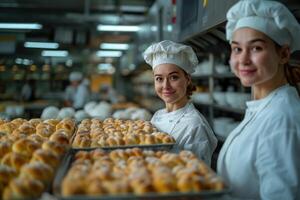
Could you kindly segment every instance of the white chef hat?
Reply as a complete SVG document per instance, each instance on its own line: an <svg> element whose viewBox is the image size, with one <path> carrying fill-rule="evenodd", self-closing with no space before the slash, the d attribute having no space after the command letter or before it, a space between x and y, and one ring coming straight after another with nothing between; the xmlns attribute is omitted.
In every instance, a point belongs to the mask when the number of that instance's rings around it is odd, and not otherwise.
<svg viewBox="0 0 300 200"><path fill-rule="evenodd" d="M228 40L231 42L234 31L240 28L247 27L252 28L261 32L267 35L273 40L280 45L284 45L286 44L290 46L292 52L300 49L300 39L298 39L300 34L300 27L297 21L293 15L283 4L276 1L264 0L241 0L232 7L231 7L227 13L227 18L228 22L226 26L226 35Z"/></svg>
<svg viewBox="0 0 300 200"><path fill-rule="evenodd" d="M79 81L83 78L83 74L81 72L75 71L73 72L71 72L69 76L69 80L72 81Z"/></svg>
<svg viewBox="0 0 300 200"><path fill-rule="evenodd" d="M171 63L176 65L184 70L189 74L193 73L195 68L198 63L198 60L195 53L191 47L189 46L173 42L168 40L165 40L158 43L155 43L148 47L143 54L144 58L144 59L148 64L152 66L153 69L157 66L161 64Z"/></svg>

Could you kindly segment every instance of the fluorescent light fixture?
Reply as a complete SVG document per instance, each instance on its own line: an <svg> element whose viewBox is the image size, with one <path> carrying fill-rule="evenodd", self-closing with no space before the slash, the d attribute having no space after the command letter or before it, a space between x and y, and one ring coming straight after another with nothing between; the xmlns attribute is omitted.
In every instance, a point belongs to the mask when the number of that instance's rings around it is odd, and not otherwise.
<svg viewBox="0 0 300 200"><path fill-rule="evenodd" d="M136 32L140 30L139 26L134 26L118 25L98 25L97 28L97 30L102 31L113 31L130 32Z"/></svg>
<svg viewBox="0 0 300 200"><path fill-rule="evenodd" d="M41 29L42 27L42 25L37 23L0 23L0 29Z"/></svg>
<svg viewBox="0 0 300 200"><path fill-rule="evenodd" d="M102 43L100 46L101 49L109 49L122 50L126 50L130 47L129 46L128 44L118 43Z"/></svg>
<svg viewBox="0 0 300 200"><path fill-rule="evenodd" d="M68 56L68 51L62 50L43 50L41 55L47 57L45 56L52 57L64 57Z"/></svg>
<svg viewBox="0 0 300 200"><path fill-rule="evenodd" d="M109 69L113 67L111 63L102 63L98 64L98 69L101 70L105 70Z"/></svg>
<svg viewBox="0 0 300 200"><path fill-rule="evenodd" d="M122 53L121 51L105 51L99 50L101 51L97 51L96 55L99 57L119 57L123 54Z"/></svg>
<svg viewBox="0 0 300 200"><path fill-rule="evenodd" d="M46 42L25 42L24 45L24 47L29 48L36 48L51 49L55 49L59 48L59 44L58 43Z"/></svg>

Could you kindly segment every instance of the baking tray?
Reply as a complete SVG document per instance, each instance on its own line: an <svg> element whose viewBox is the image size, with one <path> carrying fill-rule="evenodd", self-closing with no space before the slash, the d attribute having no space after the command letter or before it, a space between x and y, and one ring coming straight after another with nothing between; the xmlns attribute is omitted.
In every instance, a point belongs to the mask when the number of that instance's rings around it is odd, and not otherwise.
<svg viewBox="0 0 300 200"><path fill-rule="evenodd" d="M175 144L176 143L165 143L163 144L142 145L128 145L116 146L98 147L94 147L80 148L76 148L72 147L71 149L72 151L76 151L83 150L83 151L90 150L100 149L107 150L124 149L129 148L140 148L144 150L168 150L172 149Z"/></svg>
<svg viewBox="0 0 300 200"><path fill-rule="evenodd" d="M219 191L213 190L209 190L198 192L185 192L187 193L182 192L160 193L149 193L141 195L137 195L132 193L119 195L112 195L94 196L80 195L65 197L61 195L61 184L63 180L69 169L69 168L73 161L73 157L77 151L68 151L66 158L65 156L61 166L58 170L55 177L52 190L57 199L64 200L79 200L83 199L88 200L130 200L157 199L157 200L161 199L166 200L166 199L175 200L179 200L202 199L218 199L225 195L229 194L231 190L226 184L224 189ZM114 149L106 149L107 152ZM90 147L88 151L92 150Z"/></svg>

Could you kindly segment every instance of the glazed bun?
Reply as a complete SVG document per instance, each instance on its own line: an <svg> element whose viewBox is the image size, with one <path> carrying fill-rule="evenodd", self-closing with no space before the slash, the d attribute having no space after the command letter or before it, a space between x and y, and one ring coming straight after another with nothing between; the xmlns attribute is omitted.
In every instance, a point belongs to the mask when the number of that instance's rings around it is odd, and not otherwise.
<svg viewBox="0 0 300 200"><path fill-rule="evenodd" d="M60 132L55 132L57 133L52 134L49 139L51 141L53 141L59 143L59 144L68 146L69 144L69 140L68 135L67 137L64 133Z"/></svg>
<svg viewBox="0 0 300 200"><path fill-rule="evenodd" d="M17 176L17 171L13 168L9 166L0 164L0 185L2 184L4 186L8 184L11 179Z"/></svg>
<svg viewBox="0 0 300 200"><path fill-rule="evenodd" d="M57 168L60 161L60 157L51 151L49 150L41 149L39 149L34 152L32 157L31 162L37 162L35 161L41 162L45 164L46 164L50 165L53 169Z"/></svg>
<svg viewBox="0 0 300 200"><path fill-rule="evenodd" d="M2 164L12 167L17 171L19 172L22 166L29 161L29 157L25 156L24 154L20 154L15 152L11 152L7 154L2 158L1 163Z"/></svg>
<svg viewBox="0 0 300 200"><path fill-rule="evenodd" d="M21 177L14 179L9 183L8 187L5 188L3 194L3 200L20 199L34 199L39 197L42 193L44 189L44 186L42 182L37 180L25 178L24 177Z"/></svg>
<svg viewBox="0 0 300 200"><path fill-rule="evenodd" d="M2 141L0 141L0 163L5 154L9 153L11 150L11 143Z"/></svg>
<svg viewBox="0 0 300 200"><path fill-rule="evenodd" d="M44 163L40 162L30 162L32 163L25 164L22 168L20 172L20 177L28 178L29 179L33 179L41 181L44 185L45 187L49 184L53 177L54 173L53 169L48 165Z"/></svg>
<svg viewBox="0 0 300 200"><path fill-rule="evenodd" d="M54 153L59 156L62 156L66 151L68 147L62 145L56 142L52 141L47 141L42 144L42 149L48 150Z"/></svg>
<svg viewBox="0 0 300 200"><path fill-rule="evenodd" d="M36 130L36 134L42 137L43 137L47 138L51 136L51 135L55 130L55 126L52 125L44 122L45 123L41 123L37 125Z"/></svg>
<svg viewBox="0 0 300 200"><path fill-rule="evenodd" d="M32 140L25 138L23 138L18 140L13 144L12 149L13 151L17 153L23 154L29 157L31 156L33 152L39 148L40 148L40 144Z"/></svg>

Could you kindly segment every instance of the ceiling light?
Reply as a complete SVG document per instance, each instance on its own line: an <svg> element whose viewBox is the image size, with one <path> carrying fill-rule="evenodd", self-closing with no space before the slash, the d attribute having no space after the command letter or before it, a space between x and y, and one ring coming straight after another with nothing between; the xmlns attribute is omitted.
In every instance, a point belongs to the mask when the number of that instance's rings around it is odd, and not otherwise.
<svg viewBox="0 0 300 200"><path fill-rule="evenodd" d="M129 46L128 44L118 43L102 43L100 46L101 49L113 49L122 50L126 50L130 47Z"/></svg>
<svg viewBox="0 0 300 200"><path fill-rule="evenodd" d="M54 57L64 57L68 56L68 51L62 50L43 50L41 55L47 57L45 56Z"/></svg>
<svg viewBox="0 0 300 200"><path fill-rule="evenodd" d="M119 57L123 54L122 53L121 51L104 51L100 50L102 51L97 51L96 55L99 57Z"/></svg>
<svg viewBox="0 0 300 200"><path fill-rule="evenodd" d="M134 26L118 25L98 25L97 28L97 30L102 31L113 31L130 32L136 32L140 30L139 26Z"/></svg>
<svg viewBox="0 0 300 200"><path fill-rule="evenodd" d="M51 49L55 49L59 48L59 44L58 43L44 42L25 42L24 45L24 47L29 48L36 48Z"/></svg>
<svg viewBox="0 0 300 200"><path fill-rule="evenodd" d="M37 23L0 23L0 29L41 29L42 27L42 25Z"/></svg>

